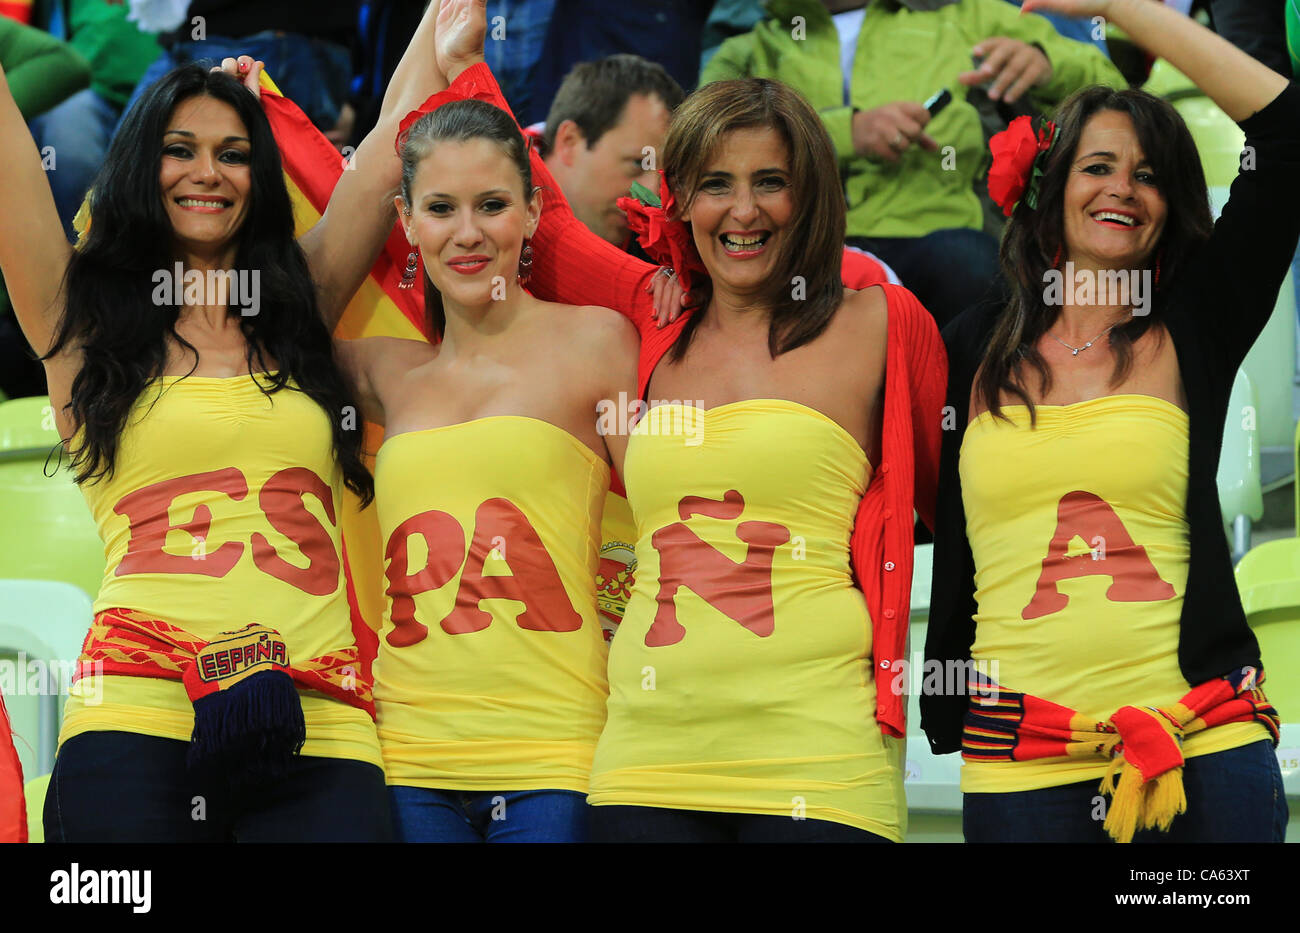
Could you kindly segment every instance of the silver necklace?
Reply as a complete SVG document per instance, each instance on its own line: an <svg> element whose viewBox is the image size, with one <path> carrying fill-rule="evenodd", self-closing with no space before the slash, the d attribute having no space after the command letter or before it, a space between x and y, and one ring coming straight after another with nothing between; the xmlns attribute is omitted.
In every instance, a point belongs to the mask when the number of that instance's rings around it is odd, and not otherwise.
<svg viewBox="0 0 1300 933"><path fill-rule="evenodd" d="M1099 334L1080 347L1074 347L1054 335L1048 334L1068 349L1072 350L1072 355L1077 356L1081 351L1091 347L1095 341L1106 335L1117 325L1112 324Z"/></svg>

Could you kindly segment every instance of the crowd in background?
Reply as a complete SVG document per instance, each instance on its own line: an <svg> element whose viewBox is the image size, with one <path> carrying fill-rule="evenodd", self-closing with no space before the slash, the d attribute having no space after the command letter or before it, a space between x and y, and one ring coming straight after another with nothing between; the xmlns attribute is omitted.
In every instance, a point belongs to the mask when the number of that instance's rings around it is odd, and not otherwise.
<svg viewBox="0 0 1300 933"><path fill-rule="evenodd" d="M1141 85L1152 64L1138 49L1090 21L1022 16L1007 0L655 0L631 4L602 0L489 0L488 61L521 123L526 124L579 219L603 238L637 252L616 202L634 180L658 189L650 152L661 147L673 109L700 83L749 75L777 78L801 91L819 111L837 149L848 206L848 246L863 251L916 294L941 324L998 288L997 249L1003 217L986 195L987 139L1020 113L1043 112L1087 84ZM245 54L263 60L274 81L346 155L374 124L385 88L426 4L423 0L131 0L15 0L0 4L0 63L42 154L66 235L75 242L73 221L126 109L158 78L181 63ZM1281 74L1291 74L1282 4L1232 0L1168 0L1190 16L1205 12L1220 33ZM0 290L0 391L9 397L44 394L44 375L18 330ZM929 109L922 103L958 83L964 93ZM914 29L915 13L929 13L930 38Z"/></svg>

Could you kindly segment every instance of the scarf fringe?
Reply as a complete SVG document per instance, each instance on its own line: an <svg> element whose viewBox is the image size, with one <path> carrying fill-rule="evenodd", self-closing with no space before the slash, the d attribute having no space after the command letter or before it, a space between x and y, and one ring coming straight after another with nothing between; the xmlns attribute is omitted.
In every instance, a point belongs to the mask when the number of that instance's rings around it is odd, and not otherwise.
<svg viewBox="0 0 1300 933"><path fill-rule="evenodd" d="M195 723L188 756L189 768L219 768L234 783L249 783L265 778L277 778L286 774L292 758L299 753L306 740L305 722L297 690L291 677L280 671L263 671L245 678L231 687L194 700Z"/></svg>
<svg viewBox="0 0 1300 933"><path fill-rule="evenodd" d="M1144 781L1139 770L1121 756L1115 758L1100 787L1102 793L1111 797L1103 827L1117 843L1130 843L1137 830L1154 829L1164 832L1169 831L1176 816L1186 812L1187 802L1182 778L1183 766L1173 768L1148 781Z"/></svg>

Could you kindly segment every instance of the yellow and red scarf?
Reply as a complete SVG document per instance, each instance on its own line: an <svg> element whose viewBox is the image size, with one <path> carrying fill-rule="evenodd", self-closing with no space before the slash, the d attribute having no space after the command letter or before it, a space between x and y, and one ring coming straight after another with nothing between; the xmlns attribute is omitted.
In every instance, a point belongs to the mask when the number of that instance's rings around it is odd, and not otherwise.
<svg viewBox="0 0 1300 933"><path fill-rule="evenodd" d="M72 682L92 673L150 677L182 681L196 711L190 751L190 763L221 762L232 775L281 774L289 757L297 753L305 742L305 724L296 688L316 691L365 711L373 720L375 712L369 666L361 664L361 654L356 644L295 665L281 636L273 629L255 622L207 641L174 625L133 610L117 608L97 613L85 640Z"/></svg>
<svg viewBox="0 0 1300 933"><path fill-rule="evenodd" d="M967 760L1018 761L1058 757L1111 759L1112 765L1101 784L1101 792L1113 796L1103 827L1117 842L1130 842L1136 830L1154 828L1167 832L1175 816L1186 811L1187 803L1182 781L1183 755L1180 747L1185 736L1228 723L1258 721L1268 729L1276 746L1280 733L1280 717L1261 689L1263 670L1245 667L1195 687L1177 702L1160 708L1123 706L1104 721L1096 721L1064 706L1040 698L1004 689L977 671L967 682L971 701L964 723L962 757Z"/></svg>

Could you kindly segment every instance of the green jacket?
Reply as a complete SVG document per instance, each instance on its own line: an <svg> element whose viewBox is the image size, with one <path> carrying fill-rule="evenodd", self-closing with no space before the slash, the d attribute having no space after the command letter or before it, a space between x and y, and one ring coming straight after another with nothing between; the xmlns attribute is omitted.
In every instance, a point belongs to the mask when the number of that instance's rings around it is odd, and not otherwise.
<svg viewBox="0 0 1300 933"><path fill-rule="evenodd" d="M71 0L65 4L69 42L91 65L91 89L119 108L124 107L145 70L162 52L154 34L141 32L136 23L128 20L129 3L111 4L102 0Z"/></svg>
<svg viewBox="0 0 1300 933"><path fill-rule="evenodd" d="M38 29L21 24L6 17L0 17L0 63L4 68L10 93L24 118L29 119L46 111L87 86L90 79L89 66L73 48Z"/></svg>
<svg viewBox="0 0 1300 933"><path fill-rule="evenodd" d="M1096 47L1061 37L1044 17L1024 14L1005 0L956 0L941 5L934 0L909 0L914 10L890 0L870 0L856 47L848 105L844 100L839 37L830 13L818 0L768 0L769 17L746 34L726 40L701 74L701 83L753 75L779 80L798 89L820 114L838 154L848 203L847 235L865 237L916 237L946 228L983 228L983 213L972 185L985 160L986 146L977 109L966 101L967 88L956 80L959 74L972 69L971 48L983 39L1005 35L1041 47L1052 64L1051 81L1030 91L1030 100L1041 109L1050 109L1078 88L1093 84L1126 87L1118 70ZM945 87L951 91L954 100L926 126L926 132L940 144L940 152L927 152L914 144L894 165L857 155L852 147L851 122L853 110L868 110L897 100L923 102Z"/></svg>

